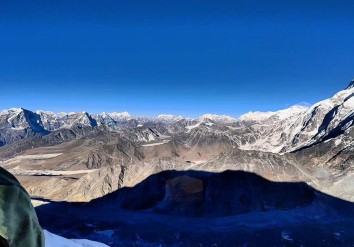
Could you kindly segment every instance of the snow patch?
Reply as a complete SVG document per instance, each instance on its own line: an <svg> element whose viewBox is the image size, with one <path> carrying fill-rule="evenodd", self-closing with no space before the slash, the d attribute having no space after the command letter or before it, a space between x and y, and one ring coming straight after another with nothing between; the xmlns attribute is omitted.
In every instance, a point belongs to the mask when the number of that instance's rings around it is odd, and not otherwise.
<svg viewBox="0 0 354 247"><path fill-rule="evenodd" d="M156 143L146 144L142 145L142 147L148 147L161 145L165 144L169 142L169 140L164 140L166 141Z"/></svg>
<svg viewBox="0 0 354 247"><path fill-rule="evenodd" d="M291 241L292 243L293 239L291 237L290 232L286 230L285 230L281 232L282 237L284 240Z"/></svg>
<svg viewBox="0 0 354 247"><path fill-rule="evenodd" d="M23 160L23 159L34 160L50 159L58 156L64 154L62 153L48 153L46 154L41 154L25 155L20 155L15 157L16 159Z"/></svg>
<svg viewBox="0 0 354 247"><path fill-rule="evenodd" d="M189 126L186 126L186 128L189 132L190 131L195 128L199 127L201 123L197 123L197 124Z"/></svg>
<svg viewBox="0 0 354 247"><path fill-rule="evenodd" d="M26 128L22 127L11 127L12 130L23 130Z"/></svg>
<svg viewBox="0 0 354 247"><path fill-rule="evenodd" d="M109 246L102 243L97 242L83 239L67 239L49 232L46 230L44 230L45 240L45 246L48 247L109 247Z"/></svg>

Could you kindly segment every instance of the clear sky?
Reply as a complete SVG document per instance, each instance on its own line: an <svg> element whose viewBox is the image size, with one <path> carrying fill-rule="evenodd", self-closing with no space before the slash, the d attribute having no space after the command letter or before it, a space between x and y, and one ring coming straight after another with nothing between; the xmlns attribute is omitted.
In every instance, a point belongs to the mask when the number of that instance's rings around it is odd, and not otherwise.
<svg viewBox="0 0 354 247"><path fill-rule="evenodd" d="M152 115L168 113L192 117L207 113L225 114L236 116L249 111L264 111L281 109L304 102L311 104L329 97L346 86L354 76L354 1L328 0L288 0L284 1L222 0L162 0L92 1L64 0L56 1L13 0L0 2L0 109L22 107L32 110L106 112L127 111L135 115Z"/></svg>

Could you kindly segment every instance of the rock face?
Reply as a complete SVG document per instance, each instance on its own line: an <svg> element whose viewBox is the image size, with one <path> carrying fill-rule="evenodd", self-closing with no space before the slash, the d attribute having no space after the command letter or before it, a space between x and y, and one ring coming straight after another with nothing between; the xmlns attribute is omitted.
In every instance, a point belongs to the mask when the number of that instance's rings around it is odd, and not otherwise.
<svg viewBox="0 0 354 247"><path fill-rule="evenodd" d="M45 135L49 133L43 126L39 115L30 111L21 108L19 109L13 109L1 111L0 116L0 145L2 146L6 144L15 142L21 139L31 137L38 135Z"/></svg>
<svg viewBox="0 0 354 247"><path fill-rule="evenodd" d="M221 172L227 170L241 170L253 172L273 181L304 181L322 191L350 200L354 200L354 193L350 186L343 186L342 182L346 181L350 184L353 169L354 127L354 89L352 81L349 86L329 99L320 102L310 107L296 106L281 111L264 113L256 112L246 114L237 119L231 117L206 114L196 119L192 119L169 115L161 115L156 118L134 117L125 112L119 113L90 114L86 112L76 113L54 113L42 111L33 112L23 109L13 109L1 111L0 118L0 165L14 173L31 195L55 200L86 201L105 195L125 186L134 186L152 174L173 169L181 171L191 169L214 172Z"/></svg>

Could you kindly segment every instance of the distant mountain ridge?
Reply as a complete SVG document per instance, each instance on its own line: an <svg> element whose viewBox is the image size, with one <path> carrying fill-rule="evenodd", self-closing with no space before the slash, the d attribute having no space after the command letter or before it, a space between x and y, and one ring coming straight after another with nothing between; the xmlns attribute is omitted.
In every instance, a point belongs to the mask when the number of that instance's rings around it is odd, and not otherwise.
<svg viewBox="0 0 354 247"><path fill-rule="evenodd" d="M22 108L14 108L0 112L0 146L25 138L38 135L42 136L61 129L72 129L76 127L87 127L104 129L108 131L133 131L147 129L149 138L143 137L136 139L140 141L147 141L158 140L160 136L165 135L169 136L180 133L192 133L198 130L224 134L241 149L267 151L275 153L293 151L313 144L334 135L335 132L344 132L353 126L354 96L353 80L346 89L339 92L329 99L320 102L310 107L300 106L293 106L287 109L274 112L251 112L243 115L239 118L221 115L206 114L195 119L185 118L181 116L167 115L160 115L155 118L131 116L128 112L114 113L91 114L87 112L73 113L55 113L44 111L33 112Z"/></svg>

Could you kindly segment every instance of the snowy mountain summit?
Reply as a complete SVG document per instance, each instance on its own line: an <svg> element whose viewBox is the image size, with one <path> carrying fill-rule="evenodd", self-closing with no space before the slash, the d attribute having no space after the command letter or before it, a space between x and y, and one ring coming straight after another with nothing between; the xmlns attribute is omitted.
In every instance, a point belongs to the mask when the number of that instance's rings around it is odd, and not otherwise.
<svg viewBox="0 0 354 247"><path fill-rule="evenodd" d="M353 79L346 89L349 89L354 87L354 79Z"/></svg>
<svg viewBox="0 0 354 247"><path fill-rule="evenodd" d="M309 107L304 106L300 105L295 105L287 109L281 110L274 112L258 112L260 111L254 112L250 112L240 116L240 120L245 121L261 121L272 117L272 118L281 120L289 118L295 116L296 114L300 114L307 110Z"/></svg>

